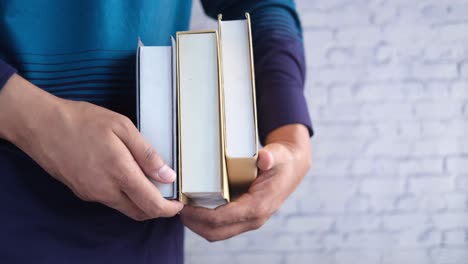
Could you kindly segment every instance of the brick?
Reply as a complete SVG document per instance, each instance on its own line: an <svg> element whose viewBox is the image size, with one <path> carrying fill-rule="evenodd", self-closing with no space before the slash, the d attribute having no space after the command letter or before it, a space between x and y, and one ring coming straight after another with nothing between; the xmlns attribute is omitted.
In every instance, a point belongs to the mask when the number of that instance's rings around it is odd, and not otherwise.
<svg viewBox="0 0 468 264"><path fill-rule="evenodd" d="M431 22L438 22L443 21L448 18L447 17L449 13L449 12L445 4L432 4L432 3L422 7L421 10L422 16L426 19Z"/></svg>
<svg viewBox="0 0 468 264"><path fill-rule="evenodd" d="M444 62L457 62L461 59L466 59L468 54L467 47L462 43L452 43L451 45L447 45L442 43L434 42L436 43L428 43L424 48L424 61L434 63L443 61Z"/></svg>
<svg viewBox="0 0 468 264"><path fill-rule="evenodd" d="M440 38L440 41L446 43L451 43L464 42L468 41L468 34L466 33L466 29L467 23L465 22L461 22L459 23L452 23L442 24L434 29L438 30L437 31Z"/></svg>
<svg viewBox="0 0 468 264"><path fill-rule="evenodd" d="M449 229L462 228L468 228L468 213L464 212L454 213L450 213L446 212L448 213L434 215L432 216L432 220L435 227L439 229L445 230Z"/></svg>
<svg viewBox="0 0 468 264"><path fill-rule="evenodd" d="M371 232L373 233L352 233L347 236L345 243L344 248L363 249L385 249L390 247L395 244L396 240L395 234L388 233L376 232L377 233Z"/></svg>
<svg viewBox="0 0 468 264"><path fill-rule="evenodd" d="M347 215L344 215L337 217L336 228L339 232L346 232L367 231L375 231L379 229L380 223L380 219L378 216L366 214L367 215L361 214L351 214Z"/></svg>
<svg viewBox="0 0 468 264"><path fill-rule="evenodd" d="M359 61L358 57L355 53L354 49L353 48L345 47L332 47L327 50L327 52L326 57L328 61L329 65L336 66L358 65L362 63Z"/></svg>
<svg viewBox="0 0 468 264"><path fill-rule="evenodd" d="M447 204L443 197L444 194L440 194L437 192L428 192L427 194L421 195L420 194L419 205L419 209L422 211L429 213L433 212L435 213L439 213L446 209L447 209Z"/></svg>
<svg viewBox="0 0 468 264"><path fill-rule="evenodd" d="M349 104L343 104L338 106L336 105L330 105L322 109L320 118L325 121L331 121L335 122L340 121L338 122L347 121L358 121L359 119L360 105L355 103L351 103Z"/></svg>
<svg viewBox="0 0 468 264"><path fill-rule="evenodd" d="M444 246L465 246L468 242L468 238L467 231L463 229L456 229L454 230L445 231L444 233L444 237L443 242Z"/></svg>
<svg viewBox="0 0 468 264"><path fill-rule="evenodd" d="M371 264L380 263L381 254L382 253L374 249L372 250L345 250L337 251L335 254L335 260L334 264L347 264L352 263Z"/></svg>
<svg viewBox="0 0 468 264"><path fill-rule="evenodd" d="M286 215L293 214L297 214L299 213L298 208L298 203L297 199L293 196L289 196L291 197L288 197L284 203L283 203L278 212L281 214Z"/></svg>
<svg viewBox="0 0 468 264"><path fill-rule="evenodd" d="M324 248L324 244L322 241L322 235L318 235L314 234L313 235L309 235L305 234L307 235L301 235L297 238L297 242L295 246L295 249L300 251L311 250L320 250Z"/></svg>
<svg viewBox="0 0 468 264"><path fill-rule="evenodd" d="M274 232L278 230L278 226L283 226L285 221L285 218L281 211L282 209L280 208L269 220L261 227L261 231L267 233Z"/></svg>
<svg viewBox="0 0 468 264"><path fill-rule="evenodd" d="M356 88L355 94L356 98L367 102L372 101L401 101L405 100L409 96L420 95L424 93L424 87L422 83L416 82L377 82L373 83L363 83L359 84Z"/></svg>
<svg viewBox="0 0 468 264"><path fill-rule="evenodd" d="M401 214L389 215L385 215L381 217L382 221L382 226L384 230L393 231L407 230L412 228L421 226L429 224L429 219L426 215L422 214L417 214L411 213L409 214Z"/></svg>
<svg viewBox="0 0 468 264"><path fill-rule="evenodd" d="M382 40L382 35L381 31L379 27L371 26L364 27L356 27L343 29L338 31L337 36L337 40L339 43L343 43L347 45L362 46L366 46L371 45L377 43Z"/></svg>
<svg viewBox="0 0 468 264"><path fill-rule="evenodd" d="M281 264L283 261L282 254L280 253L265 253L259 252L257 253L242 253L236 256L236 259L238 263L264 263ZM225 259L219 262L204 262L207 263L225 263L226 261Z"/></svg>
<svg viewBox="0 0 468 264"><path fill-rule="evenodd" d="M315 233L325 232L331 229L334 223L334 219L332 217L324 216L291 216L286 220L286 224L285 226L286 230L291 232L298 233L310 232Z"/></svg>
<svg viewBox="0 0 468 264"><path fill-rule="evenodd" d="M381 81L389 82L404 81L410 77L409 66L405 64L393 63L394 64L376 65L368 68L366 73L360 75L358 80L362 80L370 82L383 82Z"/></svg>
<svg viewBox="0 0 468 264"><path fill-rule="evenodd" d="M400 248L414 248L431 247L440 246L442 243L442 233L439 231L433 229L429 226L421 226L413 228L399 232L396 236L397 240L395 247Z"/></svg>
<svg viewBox="0 0 468 264"><path fill-rule="evenodd" d="M409 26L401 21L399 23L386 26L383 33L385 37L385 40L392 43L396 43L407 46L411 49L411 46L418 46L422 44L430 43L429 39L430 40L437 39L438 36L437 31L431 29L429 25L417 24L413 23Z"/></svg>
<svg viewBox="0 0 468 264"><path fill-rule="evenodd" d="M468 194L464 193L447 193L449 194L444 194L444 200L447 206L447 209L452 210L459 210L463 211L468 209Z"/></svg>
<svg viewBox="0 0 468 264"><path fill-rule="evenodd" d="M332 233L330 234L326 234L322 237L321 242L326 249L337 249L342 247L344 242L346 238L346 235L341 233Z"/></svg>
<svg viewBox="0 0 468 264"><path fill-rule="evenodd" d="M313 110L313 112L310 112L313 117L312 113L317 113L320 106L323 106L327 104L329 100L328 101L328 96L326 88L322 85L320 84L314 83L309 80L310 81L306 81L306 85L311 88L303 92L305 92L306 99L309 106L313 106L309 109L309 111ZM311 82L310 84L308 83Z"/></svg>
<svg viewBox="0 0 468 264"><path fill-rule="evenodd" d="M444 210L448 207L446 200L442 199L444 194L434 194L430 193L425 195L419 194L418 195L412 194L406 195L398 199L396 205L397 211L402 212L414 212L416 211L429 213L433 212L438 213Z"/></svg>
<svg viewBox="0 0 468 264"><path fill-rule="evenodd" d="M366 143L366 139L357 139L352 141L344 139L340 139L328 140L324 139L318 143L312 142L314 152L316 159L321 158L323 159L328 158L348 158L355 157L356 153L360 153L364 150Z"/></svg>
<svg viewBox="0 0 468 264"><path fill-rule="evenodd" d="M304 198L309 200L312 196L316 200L320 201L321 207L322 212L342 212L346 207L347 203L351 197L353 197L357 191L358 182L352 179L344 179L336 178L332 180L318 180L313 182L309 188L309 195Z"/></svg>
<svg viewBox="0 0 468 264"><path fill-rule="evenodd" d="M387 102L389 103L366 103L362 105L361 110L361 116L360 116L362 120L374 121L387 120L411 120L413 116L413 109L411 104L406 103L402 102L397 103L393 103Z"/></svg>
<svg viewBox="0 0 468 264"><path fill-rule="evenodd" d="M227 251L234 252L243 251L247 248L251 248L255 246L256 245L256 241L252 242L253 239L249 236L235 236L223 242L223 248L226 248ZM275 239L275 240L268 242L274 242L270 245L275 245L279 241ZM263 229L262 227L262 231L264 231ZM217 243L220 244L222 243Z"/></svg>
<svg viewBox="0 0 468 264"><path fill-rule="evenodd" d="M324 67L317 69L314 77L316 81L326 84L339 83L352 83L366 79L367 74L364 68L358 67L345 66L341 67L333 66Z"/></svg>
<svg viewBox="0 0 468 264"><path fill-rule="evenodd" d="M403 194L405 186L404 185L404 179L395 177L396 178L367 178L362 181L360 185L360 192L364 194L368 194L377 196L382 195Z"/></svg>
<svg viewBox="0 0 468 264"><path fill-rule="evenodd" d="M400 212L413 212L419 210L419 201L418 196L413 195L409 194L411 195L405 195L397 198L395 202L395 206L397 211Z"/></svg>
<svg viewBox="0 0 468 264"><path fill-rule="evenodd" d="M348 172L351 165L351 161L346 159L327 159L320 163L315 166L314 166L313 170L315 175L326 175L342 177L346 176Z"/></svg>
<svg viewBox="0 0 468 264"><path fill-rule="evenodd" d="M342 28L361 25L366 25L369 21L367 17L357 15L358 7L354 5L350 5L333 11L327 12L321 12L315 9L308 11L303 12L301 17L303 26L307 29L310 28L316 29L314 28Z"/></svg>
<svg viewBox="0 0 468 264"><path fill-rule="evenodd" d="M420 101L430 101L439 102L455 100L455 101L459 99L461 97L451 97L450 90L451 82L449 81L431 81L425 84L424 91L420 94L419 98L417 95L411 98Z"/></svg>
<svg viewBox="0 0 468 264"><path fill-rule="evenodd" d="M326 140L335 139L348 139L353 138L366 139L375 136L376 132L374 126L369 124L339 123L323 123L317 126L317 136L323 139L328 139Z"/></svg>
<svg viewBox="0 0 468 264"><path fill-rule="evenodd" d="M439 101L419 103L415 105L415 115L422 119L426 119L430 117L432 119L445 119L460 116L464 104L463 101L457 100L437 100Z"/></svg>
<svg viewBox="0 0 468 264"><path fill-rule="evenodd" d="M447 159L447 169L449 172L456 173L468 173L468 157L452 157Z"/></svg>
<svg viewBox="0 0 468 264"><path fill-rule="evenodd" d="M403 264L430 263L430 258L427 250L423 249L391 249L389 250L385 250L382 257L382 264Z"/></svg>
<svg viewBox="0 0 468 264"><path fill-rule="evenodd" d="M434 139L420 140L413 143L412 155L418 157L423 157L439 159L448 155L455 155L459 153L460 146L455 138L441 138L439 139ZM441 173L437 170L431 173Z"/></svg>
<svg viewBox="0 0 468 264"><path fill-rule="evenodd" d="M346 203L346 212L355 213L365 213L370 212L371 208L371 204L369 198L365 196L357 196L350 198Z"/></svg>
<svg viewBox="0 0 468 264"><path fill-rule="evenodd" d="M371 23L378 25L385 25L390 23L397 18L398 14L397 6L393 6L385 5L383 6L379 6L375 8L372 9L371 18Z"/></svg>
<svg viewBox="0 0 468 264"><path fill-rule="evenodd" d="M406 160L399 163L398 170L400 175L410 175L439 174L443 174L443 158L434 159L422 159Z"/></svg>
<svg viewBox="0 0 468 264"><path fill-rule="evenodd" d="M239 263L231 258L234 256L219 255L207 254L196 254L186 253L185 255L185 259L186 263L195 264L216 263L225 263L226 258L231 259L229 263Z"/></svg>
<svg viewBox="0 0 468 264"><path fill-rule="evenodd" d="M468 191L468 175L462 174L463 175L458 175L456 178L456 186L457 190L464 192Z"/></svg>
<svg viewBox="0 0 468 264"><path fill-rule="evenodd" d="M304 252L287 254L285 263L308 263L312 260L317 263L330 264L335 264L334 259L332 254L328 252L314 251L310 252ZM264 262L264 260L259 260L261 261L257 263L267 263L269 262ZM247 263L254 263L252 262L244 262Z"/></svg>
<svg viewBox="0 0 468 264"><path fill-rule="evenodd" d="M435 248L430 251L430 255L434 263L447 264L452 264L465 263L468 258L468 252L465 247L444 247L442 248Z"/></svg>
<svg viewBox="0 0 468 264"><path fill-rule="evenodd" d="M454 190L454 181L453 177L415 177L409 179L409 192L417 194L426 193L446 193Z"/></svg>
<svg viewBox="0 0 468 264"><path fill-rule="evenodd" d="M439 140L444 137L451 138L464 136L468 130L468 121L457 118L453 118L449 120L427 121L422 122L422 136L426 138L436 138Z"/></svg>
<svg viewBox="0 0 468 264"><path fill-rule="evenodd" d="M257 232L257 234L249 239L250 244L243 244L243 247L238 247L237 250L242 251L248 251L254 253L260 251L265 251L274 253L276 252L289 251L293 251L298 249L298 244L296 236L292 234L270 233L265 233ZM230 240L226 240L226 246L230 247ZM237 237L242 237L241 235Z"/></svg>
<svg viewBox="0 0 468 264"><path fill-rule="evenodd" d="M458 74L457 65L454 63L449 63L431 64L428 63L424 64L415 64L411 69L412 74L410 75L414 78L420 80L452 80L457 78Z"/></svg>
<svg viewBox="0 0 468 264"><path fill-rule="evenodd" d="M462 63L460 67L460 71L461 77L465 78L466 80L468 77L468 62L464 62L466 63Z"/></svg>
<svg viewBox="0 0 468 264"><path fill-rule="evenodd" d="M398 200L398 198L402 195L400 194L395 193L389 194L380 194L376 194L371 196L370 198L371 208L371 212L382 213L392 213L396 212L396 207Z"/></svg>
<svg viewBox="0 0 468 264"><path fill-rule="evenodd" d="M467 98L468 96L468 81L456 81L451 84L450 89L451 96L454 98Z"/></svg>

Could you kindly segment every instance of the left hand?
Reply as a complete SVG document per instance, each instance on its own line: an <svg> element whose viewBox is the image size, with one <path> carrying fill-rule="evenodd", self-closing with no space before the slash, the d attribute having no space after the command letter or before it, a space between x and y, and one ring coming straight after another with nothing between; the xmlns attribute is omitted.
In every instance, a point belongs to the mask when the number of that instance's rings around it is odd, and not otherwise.
<svg viewBox="0 0 468 264"><path fill-rule="evenodd" d="M301 182L311 165L311 155L308 130L302 125L294 124L281 127L271 132L267 137L266 141L267 145L260 151L257 164L259 171L259 175L247 192L234 201L214 209L210 209L186 205L181 213L183 223L193 231L211 242L223 240L245 232L260 228L272 215Z"/></svg>

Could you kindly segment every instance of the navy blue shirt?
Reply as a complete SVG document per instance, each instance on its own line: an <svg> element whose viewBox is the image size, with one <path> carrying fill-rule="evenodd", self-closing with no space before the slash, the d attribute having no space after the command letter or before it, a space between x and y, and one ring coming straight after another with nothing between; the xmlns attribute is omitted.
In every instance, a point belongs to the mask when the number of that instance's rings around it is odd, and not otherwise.
<svg viewBox="0 0 468 264"><path fill-rule="evenodd" d="M187 29L191 8L191 0L141 0L116 2L109 0L62 1L6 0L0 3L0 89L15 71L39 87L64 99L89 101L134 118L135 53L137 36L141 36L146 45L168 45L169 37L177 31ZM95 203L81 201L67 187L50 176L25 154L8 142L0 140L0 234L0 260L8 263L183 263L183 227L178 217L137 222L108 207ZM312 128L303 92L305 76L304 52L300 22L292 0L235 1L231 0L219 1L202 0L207 15L214 17L221 12L224 20L244 18L245 11L251 13L256 78L259 131L262 142L270 131L283 125L294 123L304 124L312 135Z"/></svg>

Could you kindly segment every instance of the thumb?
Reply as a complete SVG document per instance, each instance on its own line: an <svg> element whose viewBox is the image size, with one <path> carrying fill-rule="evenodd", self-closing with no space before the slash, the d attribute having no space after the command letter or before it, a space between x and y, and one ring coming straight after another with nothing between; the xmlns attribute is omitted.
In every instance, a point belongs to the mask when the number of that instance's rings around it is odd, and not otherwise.
<svg viewBox="0 0 468 264"><path fill-rule="evenodd" d="M264 148L259 151L259 154L257 162L257 167L262 171L267 171L273 168L275 164L275 155L274 157L275 150L275 146L271 145L266 145Z"/></svg>

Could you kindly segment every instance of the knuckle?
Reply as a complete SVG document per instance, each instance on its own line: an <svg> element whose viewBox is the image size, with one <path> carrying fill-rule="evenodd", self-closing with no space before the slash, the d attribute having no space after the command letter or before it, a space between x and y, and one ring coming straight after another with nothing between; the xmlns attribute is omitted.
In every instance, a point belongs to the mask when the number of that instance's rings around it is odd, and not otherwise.
<svg viewBox="0 0 468 264"><path fill-rule="evenodd" d="M133 126L134 128L132 121L127 117L123 115L117 114L113 120L113 125L114 123L115 128L123 134L127 136L131 134L132 132Z"/></svg>
<svg viewBox="0 0 468 264"><path fill-rule="evenodd" d="M144 151L144 162L146 166L152 166L156 167L153 169L158 169L157 166L162 166L162 160L161 160L159 155L154 149L151 145L148 144Z"/></svg>
<svg viewBox="0 0 468 264"><path fill-rule="evenodd" d="M132 163L128 162L122 162L119 158L119 161L113 164L118 164L120 165L116 165L117 170L114 177L116 182L121 189L125 191L131 189L133 185L132 176L136 174L134 166L129 165Z"/></svg>

